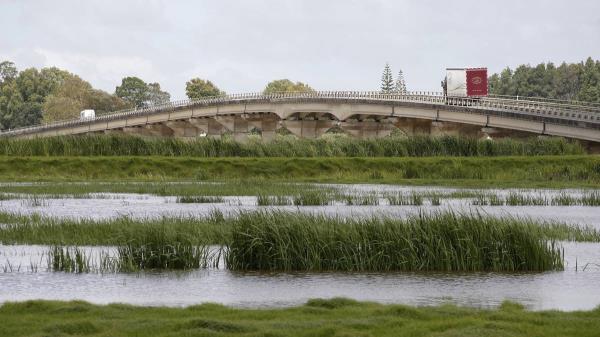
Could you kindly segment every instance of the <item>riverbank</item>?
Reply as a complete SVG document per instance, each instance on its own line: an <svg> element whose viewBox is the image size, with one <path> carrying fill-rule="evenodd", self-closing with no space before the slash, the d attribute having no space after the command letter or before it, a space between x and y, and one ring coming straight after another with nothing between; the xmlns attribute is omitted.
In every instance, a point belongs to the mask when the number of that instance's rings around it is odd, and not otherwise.
<svg viewBox="0 0 600 337"><path fill-rule="evenodd" d="M79 301L74 302L32 301L16 303L6 303L0 307L0 319L3 323L0 336L76 335L97 336L432 336L596 336L600 328L600 307L594 310L573 312L547 311L538 312L525 310L520 304L505 302L496 309L486 310L461 307L450 304L433 307L416 307L401 305L387 305L337 298L328 300L314 299L301 306L283 309L237 309L216 304L202 304L185 308L141 307L119 304L95 305Z"/></svg>
<svg viewBox="0 0 600 337"><path fill-rule="evenodd" d="M251 179L263 179L270 182L377 183L471 187L513 187L552 188L585 187L596 188L600 186L600 156L574 155L572 156L450 157L402 158L213 158L141 156L93 157L0 157L0 181L12 182L20 181L221 181Z"/></svg>

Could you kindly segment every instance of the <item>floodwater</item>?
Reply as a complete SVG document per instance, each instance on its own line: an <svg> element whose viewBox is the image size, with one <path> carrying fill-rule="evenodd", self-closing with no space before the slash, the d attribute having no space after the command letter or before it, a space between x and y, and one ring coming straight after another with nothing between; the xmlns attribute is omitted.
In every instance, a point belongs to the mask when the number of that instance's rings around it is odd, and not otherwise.
<svg viewBox="0 0 600 337"><path fill-rule="evenodd" d="M385 215L396 217L405 217L410 214L448 210L466 213L478 212L495 216L509 216L529 218L544 221L551 221L588 226L600 229L600 207L584 206L478 206L472 205L473 198L457 199L441 199L441 206L432 206L426 200L424 206L389 206L384 198L380 199L380 205L374 206L349 206L339 202L329 206L257 206L256 197L250 196L234 196L224 197L224 202L199 204L177 203L176 197L136 194L96 193L97 198L83 199L64 198L60 199L45 199L39 204L17 199L0 201L0 211L28 214L36 213L52 217L105 219L126 216L134 218L153 218L163 216L204 216L217 209L225 214L233 214L242 210L252 210L268 208L351 217L360 216ZM375 193L380 195L391 192L401 192L407 194L414 192L431 192L448 193L456 191L470 191L445 188L429 187L409 187L389 185L325 185L335 187L345 192L354 194ZM549 198L560 195L580 196L586 192L579 190L527 190L506 189L502 190L483 190L501 196L505 196L513 192L526 195L537 196L542 195Z"/></svg>
<svg viewBox="0 0 600 337"><path fill-rule="evenodd" d="M253 273L232 272L225 269L210 269L187 272L135 273L97 273L77 274L47 271L44 258L48 247L40 246L0 246L0 302L36 299L61 300L83 300L100 304L115 302L155 306L185 306L208 302L212 302L239 307L279 307L299 305L312 298L328 298L340 296L359 300L416 305L436 305L449 302L461 305L486 308L498 306L504 299L516 301L533 310L557 309L562 310L591 310L600 304L600 265L595 263L600 262L600 244L564 242L566 267L564 271L535 273L295 273ZM86 247L87 252L98 252L110 248ZM31 270L31 264L39 266L36 272ZM2 270L10 265L13 270Z"/></svg>
<svg viewBox="0 0 600 337"><path fill-rule="evenodd" d="M530 309L589 310L600 305L600 243L581 243L563 242L566 266L564 271L535 273L273 273L243 273L230 271L224 268L199 270L186 272L92 273L76 274L48 271L45 260L48 246L14 246L0 245L0 302L36 299L61 300L84 300L100 304L117 302L144 305L186 306L207 302L213 302L240 307L282 307L302 304L311 298L347 297L359 300L416 305L435 305L448 302L475 307L493 307L505 300L518 301ZM53 217L107 219L122 216L137 218L150 218L164 216L204 216L216 209L226 214L233 214L240 211L270 208L350 217L380 215L404 217L410 214L446 210L461 212L479 212L492 215L525 217L545 221L556 221L600 228L600 207L580 206L474 206L471 199L441 199L441 206L431 206L427 200L423 206L389 206L383 197L378 206L347 206L341 203L327 206L257 206L255 197L225 197L222 203L200 204L176 203L176 198L149 195L104 193L89 199L45 199L34 202L26 199L0 200L0 211L28 214L36 213ZM458 189L426 187L407 187L388 185L326 185L335 187L347 193L430 192L450 193ZM560 194L579 196L590 191L572 190L484 190L504 196L512 192L550 197ZM85 247L92 255L115 249L108 247Z"/></svg>

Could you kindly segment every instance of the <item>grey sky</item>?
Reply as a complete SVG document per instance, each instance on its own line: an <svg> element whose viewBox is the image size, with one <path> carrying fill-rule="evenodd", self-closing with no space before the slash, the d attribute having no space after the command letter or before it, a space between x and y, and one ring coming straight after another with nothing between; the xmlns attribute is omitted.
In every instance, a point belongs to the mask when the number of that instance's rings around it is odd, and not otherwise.
<svg viewBox="0 0 600 337"><path fill-rule="evenodd" d="M78 74L98 88L112 92L123 76L137 76L148 82L158 81L175 99L184 98L185 82L193 77L209 78L222 89L230 93L260 91L271 79L288 78L305 82L319 90L377 90L383 65L389 61L395 75L400 67L404 72L409 90L439 90L439 83L447 66L486 66L493 72L524 63L579 61L591 56L600 57L600 0L541 1L531 0L473 1L465 0L443 1L342 0L164 1L102 0L66 1L0 0L0 58L14 61L20 69L30 67L57 66Z"/></svg>

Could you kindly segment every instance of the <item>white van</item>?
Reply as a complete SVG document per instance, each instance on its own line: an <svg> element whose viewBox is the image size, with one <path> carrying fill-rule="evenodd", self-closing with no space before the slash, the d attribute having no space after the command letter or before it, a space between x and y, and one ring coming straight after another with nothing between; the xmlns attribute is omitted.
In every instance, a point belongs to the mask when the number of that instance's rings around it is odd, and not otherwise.
<svg viewBox="0 0 600 337"><path fill-rule="evenodd" d="M80 112L80 119L83 120L91 120L95 119L95 111L92 109L87 109Z"/></svg>

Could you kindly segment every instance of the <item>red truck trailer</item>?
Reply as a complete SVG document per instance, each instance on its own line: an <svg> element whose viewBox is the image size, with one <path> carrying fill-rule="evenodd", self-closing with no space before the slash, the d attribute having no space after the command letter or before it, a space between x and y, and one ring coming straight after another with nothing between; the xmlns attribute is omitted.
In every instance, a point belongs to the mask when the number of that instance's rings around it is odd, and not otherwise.
<svg viewBox="0 0 600 337"><path fill-rule="evenodd" d="M488 85L487 68L446 68L445 95L449 97L461 97L476 98L488 96Z"/></svg>

